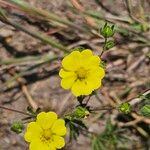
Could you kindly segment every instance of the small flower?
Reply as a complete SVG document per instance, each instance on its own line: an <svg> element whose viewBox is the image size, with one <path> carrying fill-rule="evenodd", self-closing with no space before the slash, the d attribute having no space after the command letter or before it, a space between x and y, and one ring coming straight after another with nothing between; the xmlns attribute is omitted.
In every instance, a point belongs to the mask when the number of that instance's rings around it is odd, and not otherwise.
<svg viewBox="0 0 150 150"><path fill-rule="evenodd" d="M49 112L45 113L46 112L42 112L37 115L37 118L35 122L32 122L28 124L26 132L24 137L26 141L30 143L30 145L29 149L32 150L52 150L61 149L65 144L64 138L61 136L64 136L66 133L65 121L63 119L59 119L57 118L57 114L53 112Z"/></svg>
<svg viewBox="0 0 150 150"><path fill-rule="evenodd" d="M72 93L76 96L87 95L91 94L92 92L93 91L97 89L101 86L101 81L105 74L104 69L101 67L100 66L101 61L99 57L94 55L93 54L91 50L86 49L81 52L77 51L74 51L63 59L62 62L62 67L64 67L60 70L59 74L62 79L61 82L61 86L65 89L71 89Z"/></svg>

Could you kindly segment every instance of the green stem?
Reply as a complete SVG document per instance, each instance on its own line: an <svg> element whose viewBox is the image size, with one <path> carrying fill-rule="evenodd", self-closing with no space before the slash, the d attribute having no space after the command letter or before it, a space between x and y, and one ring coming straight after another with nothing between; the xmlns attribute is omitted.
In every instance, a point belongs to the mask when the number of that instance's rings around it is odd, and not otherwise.
<svg viewBox="0 0 150 150"><path fill-rule="evenodd" d="M100 57L101 57L106 49L105 47L106 47L107 42L107 38L105 38L103 49L100 55Z"/></svg>

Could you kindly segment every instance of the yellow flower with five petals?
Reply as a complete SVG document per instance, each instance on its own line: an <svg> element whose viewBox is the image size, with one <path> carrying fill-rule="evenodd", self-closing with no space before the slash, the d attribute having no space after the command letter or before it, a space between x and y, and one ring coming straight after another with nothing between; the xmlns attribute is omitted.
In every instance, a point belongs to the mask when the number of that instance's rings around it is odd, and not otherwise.
<svg viewBox="0 0 150 150"><path fill-rule="evenodd" d="M28 124L26 132L24 136L25 140L30 143L30 145L29 149L32 150L52 150L61 149L65 144L64 138L61 136L64 136L66 133L65 121L63 119L59 119L57 118L57 114L53 112L49 112L45 113L46 112L42 112L37 115L37 118L35 122L32 122Z"/></svg>
<svg viewBox="0 0 150 150"><path fill-rule="evenodd" d="M92 92L93 91L97 89L101 86L101 81L105 74L105 72L103 68L101 67L100 66L101 61L99 57L95 55L93 55L92 51L88 49L86 49L81 52L79 51L73 51L62 60L62 68L59 73L59 75L62 79L61 82L61 86L65 89L71 89L72 93L76 96L87 95L91 94Z"/></svg>

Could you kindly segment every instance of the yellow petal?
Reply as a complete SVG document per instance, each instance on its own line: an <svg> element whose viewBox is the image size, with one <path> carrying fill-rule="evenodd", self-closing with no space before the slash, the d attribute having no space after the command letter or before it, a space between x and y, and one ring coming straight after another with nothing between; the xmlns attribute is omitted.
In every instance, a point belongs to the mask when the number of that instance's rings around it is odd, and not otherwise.
<svg viewBox="0 0 150 150"><path fill-rule="evenodd" d="M101 61L99 57L100 56L97 56L92 54L92 51L88 50L84 50L81 54L82 54L81 57L82 55L81 60L81 64L82 62L81 66L86 68L87 69L88 69L94 66L99 66Z"/></svg>
<svg viewBox="0 0 150 150"><path fill-rule="evenodd" d="M65 89L67 89L71 88L76 79L76 77L74 75L73 77L65 78L61 80L61 87Z"/></svg>
<svg viewBox="0 0 150 150"><path fill-rule="evenodd" d="M64 138L56 135L53 135L52 139L53 137L53 146L54 144L56 148L60 149L64 147L65 146L65 142Z"/></svg>
<svg viewBox="0 0 150 150"><path fill-rule="evenodd" d="M92 56L90 59L89 65L91 66L95 66L95 67L100 65L101 60L100 59L98 56Z"/></svg>
<svg viewBox="0 0 150 150"><path fill-rule="evenodd" d="M87 79L87 86L93 91L97 89L101 86L101 80L98 78L91 78Z"/></svg>
<svg viewBox="0 0 150 150"><path fill-rule="evenodd" d="M92 91L91 87L87 85L86 80L80 80L82 81L78 80L73 84L71 91L72 89L72 92L75 96L88 95L92 93Z"/></svg>
<svg viewBox="0 0 150 150"><path fill-rule="evenodd" d="M27 129L25 133L24 137L27 142L31 142L32 140L39 139L40 138L40 134L42 130L40 126L35 122L32 122L27 125Z"/></svg>
<svg viewBox="0 0 150 150"><path fill-rule="evenodd" d="M66 133L65 121L62 119L58 119L53 125L51 131L52 129L52 133L53 133L60 136L64 136Z"/></svg>
<svg viewBox="0 0 150 150"><path fill-rule="evenodd" d="M81 53L81 61L80 59L81 65L80 63L81 67L86 67L87 68L89 63L92 56L93 55L91 50L85 49L87 50L83 50Z"/></svg>
<svg viewBox="0 0 150 150"><path fill-rule="evenodd" d="M105 72L103 68L101 67L93 67L89 72L89 73L87 77L90 78L94 78L98 77L100 79L104 78L105 74Z"/></svg>
<svg viewBox="0 0 150 150"><path fill-rule="evenodd" d="M78 51L73 51L72 53L65 57L62 61L62 65L64 69L68 71L72 71L76 70L79 66L80 64L79 60L81 56L80 52Z"/></svg>
<svg viewBox="0 0 150 150"><path fill-rule="evenodd" d="M57 150L55 149L50 149L50 147L45 143L39 140L36 140L30 143L30 145L29 150Z"/></svg>
<svg viewBox="0 0 150 150"><path fill-rule="evenodd" d="M87 49L85 51L84 49L81 53L81 58L84 59L89 59L93 54L91 50Z"/></svg>
<svg viewBox="0 0 150 150"><path fill-rule="evenodd" d="M62 68L59 72L59 76L62 78L67 78L76 76L75 72L71 71L66 71L63 69Z"/></svg>
<svg viewBox="0 0 150 150"><path fill-rule="evenodd" d="M38 114L37 119L38 120L36 120L39 125L44 129L46 129L51 128L51 127L57 119L57 114L54 112L50 112L44 113L46 112L42 112Z"/></svg>

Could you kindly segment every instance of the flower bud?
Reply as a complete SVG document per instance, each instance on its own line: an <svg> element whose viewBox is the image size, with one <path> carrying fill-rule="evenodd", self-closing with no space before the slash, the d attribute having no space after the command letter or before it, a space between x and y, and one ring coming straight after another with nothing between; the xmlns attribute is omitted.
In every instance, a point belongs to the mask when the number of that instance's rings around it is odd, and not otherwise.
<svg viewBox="0 0 150 150"><path fill-rule="evenodd" d="M123 113L127 114L131 112L131 105L127 102L122 103L119 107L119 111Z"/></svg>
<svg viewBox="0 0 150 150"><path fill-rule="evenodd" d="M113 36L115 32L114 29L114 25L111 26L107 25L107 24L106 22L103 28L101 28L100 32L103 37L108 38Z"/></svg>
<svg viewBox="0 0 150 150"><path fill-rule="evenodd" d="M141 108L140 111L143 116L150 117L150 105L147 104Z"/></svg>
<svg viewBox="0 0 150 150"><path fill-rule="evenodd" d="M112 48L113 46L114 48L115 43L114 45L114 41L108 41L105 45L104 47L106 51L107 50L108 50Z"/></svg>
<svg viewBox="0 0 150 150"><path fill-rule="evenodd" d="M14 122L11 127L11 130L18 134L21 133L24 127L22 123L23 122Z"/></svg>
<svg viewBox="0 0 150 150"><path fill-rule="evenodd" d="M74 110L73 115L74 117L79 119L82 118L86 118L89 114L89 112L86 108L79 106Z"/></svg>

